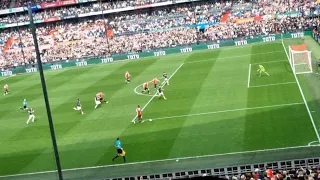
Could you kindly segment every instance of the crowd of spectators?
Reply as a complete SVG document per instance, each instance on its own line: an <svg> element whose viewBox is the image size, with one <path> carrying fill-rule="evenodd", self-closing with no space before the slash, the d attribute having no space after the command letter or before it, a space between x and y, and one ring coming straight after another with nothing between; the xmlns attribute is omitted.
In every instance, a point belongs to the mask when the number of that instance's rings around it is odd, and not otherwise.
<svg viewBox="0 0 320 180"><path fill-rule="evenodd" d="M11 0L1 0L0 3L0 9L6 9L10 6Z"/></svg>
<svg viewBox="0 0 320 180"><path fill-rule="evenodd" d="M28 6L28 3L31 2L31 4L36 4L49 3L54 2L63 1L65 0L13 0L15 1L9 0L1 0L0 3L0 9L7 9L13 7L23 7ZM141 5L150 4L157 2L162 2L167 1L169 0L132 0L124 2L124 3L119 0L117 1L112 2L114 3L109 3L109 5L105 5L105 8L110 7L114 8L113 9L122 7L133 6L137 6Z"/></svg>
<svg viewBox="0 0 320 180"><path fill-rule="evenodd" d="M230 180L319 180L320 178L320 167L309 167L307 168L290 169L286 170L273 170L269 169L265 170L256 169L255 172L242 174L241 175L227 176L221 177L221 179Z"/></svg>
<svg viewBox="0 0 320 180"><path fill-rule="evenodd" d="M319 18L306 18L305 10L315 5L309 0L304 1L292 0L279 0L275 1L267 0L257 0L249 3L239 1L235 3L206 1L197 3L192 3L154 9L150 11L127 12L119 14L107 16L103 19L100 17L83 19L76 19L76 21L64 21L48 24L42 24L38 25L37 32L39 42L42 53L42 61L48 62L78 58L85 56L97 56L136 51L148 51L152 49L171 47L187 44L197 43L197 41L217 41L235 38L251 38L258 35L266 35L280 33L292 32L298 30L304 30L319 25ZM9 64L16 65L33 62L35 55L34 51L32 37L29 29L21 26L19 30L11 28L0 33L0 48L3 49L5 43L10 38L14 39L6 50L0 54L0 66ZM294 11L299 10L298 17L289 17L273 18L267 13L271 8L275 8L271 11L284 12L290 9ZM250 17L258 16L260 15L269 15L260 20L240 23L236 23L237 20ZM198 29L191 25L198 23L209 23L217 23L219 24L210 25L203 29ZM225 11L231 9L228 20L225 23L218 23ZM122 7L137 1L120 1ZM142 1L142 3L160 2L156 0L154 1ZM60 11L48 11L55 13ZM52 15L47 14L49 18ZM111 37L107 38L106 34Z"/></svg>
<svg viewBox="0 0 320 180"><path fill-rule="evenodd" d="M252 38L255 36L266 36L271 34L286 33L307 30L320 24L320 20L317 18L306 18L301 16L299 17L284 17L280 19L265 19L257 21L252 21L240 23L236 23L228 22L224 24L212 25L207 27L204 34L207 38L209 40L215 41L220 40L224 40L232 38Z"/></svg>
<svg viewBox="0 0 320 180"><path fill-rule="evenodd" d="M319 180L320 178L320 167L309 167L307 168L295 168L284 170L273 170L269 168L265 169L255 169L254 172L249 172L237 175L224 175L218 176L209 174L205 174L194 176L191 175L177 178L182 180L189 179L213 180ZM171 180L171 178L168 179Z"/></svg>

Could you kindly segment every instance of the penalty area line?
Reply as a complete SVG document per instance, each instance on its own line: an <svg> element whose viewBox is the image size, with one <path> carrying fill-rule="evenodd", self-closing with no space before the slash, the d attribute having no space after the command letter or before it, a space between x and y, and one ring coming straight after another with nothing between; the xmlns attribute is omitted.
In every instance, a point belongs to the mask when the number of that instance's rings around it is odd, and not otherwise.
<svg viewBox="0 0 320 180"><path fill-rule="evenodd" d="M156 92L150 99L143 107L141 110L142 111L148 106L155 97L157 94ZM168 79L168 82L177 72L184 64L183 62L173 73ZM131 122L134 122L135 120L138 116L136 115L132 120Z"/></svg>
<svg viewBox="0 0 320 180"><path fill-rule="evenodd" d="M254 86L250 86L250 88L264 87L269 86L283 85L290 84L296 84L296 82L283 82L285 83L280 83L270 84L260 85Z"/></svg>
<svg viewBox="0 0 320 180"><path fill-rule="evenodd" d="M270 63L275 63L282 62L286 62L289 60L278 60L276 61L269 61L254 63L250 63L253 65L265 64Z"/></svg>
<svg viewBox="0 0 320 180"><path fill-rule="evenodd" d="M301 102L299 103L295 103L281 104L266 106L251 107L247 108L242 108L226 110L216 111L200 113L190 114L180 115L174 116L162 117L156 118L152 118L153 121L156 120L170 119L177 118L188 117L197 116L206 115L215 114L224 113L240 111L251 110L260 109L264 109L278 107L292 106L297 105L301 105L305 103Z"/></svg>

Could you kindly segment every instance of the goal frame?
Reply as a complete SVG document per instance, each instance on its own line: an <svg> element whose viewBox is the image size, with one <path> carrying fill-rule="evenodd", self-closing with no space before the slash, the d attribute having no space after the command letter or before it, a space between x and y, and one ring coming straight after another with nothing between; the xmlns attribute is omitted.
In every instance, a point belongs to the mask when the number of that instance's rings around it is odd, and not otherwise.
<svg viewBox="0 0 320 180"><path fill-rule="evenodd" d="M293 50L293 49L290 45L289 48L289 59L291 67L292 67L293 73L298 74L302 74L313 73L312 64L312 60L311 51L305 50ZM294 54L305 54L306 58L305 57L305 62L297 63L296 63ZM308 65L309 71L297 72L295 67L300 65Z"/></svg>

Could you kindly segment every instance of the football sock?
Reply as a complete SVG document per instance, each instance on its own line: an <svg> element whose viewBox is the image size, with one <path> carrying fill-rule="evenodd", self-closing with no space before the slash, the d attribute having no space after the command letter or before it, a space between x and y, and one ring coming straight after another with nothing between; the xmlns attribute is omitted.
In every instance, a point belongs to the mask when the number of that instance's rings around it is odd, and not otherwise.
<svg viewBox="0 0 320 180"><path fill-rule="evenodd" d="M115 161L114 160L119 157L118 155L116 156L111 160Z"/></svg>

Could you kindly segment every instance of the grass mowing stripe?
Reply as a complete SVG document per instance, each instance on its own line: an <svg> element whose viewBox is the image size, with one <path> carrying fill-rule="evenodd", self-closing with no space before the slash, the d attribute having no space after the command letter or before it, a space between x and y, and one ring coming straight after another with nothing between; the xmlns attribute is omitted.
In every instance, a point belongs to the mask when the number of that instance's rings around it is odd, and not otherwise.
<svg viewBox="0 0 320 180"><path fill-rule="evenodd" d="M72 171L77 171L91 169L96 169L110 167L124 166L140 164L156 163L159 162L172 161L183 160L200 158L213 157L223 156L241 154L245 154L263 152L268 152L284 150L293 149L308 148L317 147L320 145L308 145L304 146L297 146L278 148L268 149L245 151L228 153L216 154L197 156L192 156L176 158L173 158L158 160L149 161L135 162L120 164L111 165L97 166L78 168L64 169L61 171L65 172ZM18 174L0 176L0 178L16 177L23 176L35 175L40 174L55 173L58 171L55 170L51 171L46 171L30 173Z"/></svg>
<svg viewBox="0 0 320 180"><path fill-rule="evenodd" d="M248 77L248 89L250 87L250 83L251 71L251 64L249 64L249 68Z"/></svg>
<svg viewBox="0 0 320 180"><path fill-rule="evenodd" d="M307 110L312 124L314 129L319 143L320 143L320 137L316 126L313 118L308 105L306 101L306 99L303 93L303 91L301 87L297 77L292 68L293 74L294 76L298 86L300 92L302 97ZM289 55L283 42L283 38L282 41L282 45L288 59L288 60L290 64L290 60Z"/></svg>
<svg viewBox="0 0 320 180"><path fill-rule="evenodd" d="M233 56L225 57L221 58L209 59L197 61L185 62L183 62L187 64L197 63L209 61L214 60L228 59L240 57L243 57L255 55L259 55L272 54L277 53L281 53L284 51L275 51L271 52L258 53L252 54L248 54Z"/></svg>
<svg viewBox="0 0 320 180"><path fill-rule="evenodd" d="M285 83L281 83L269 84L261 85L251 86L250 88L264 87L269 86L282 85L290 84L294 84L297 82L283 82Z"/></svg>
<svg viewBox="0 0 320 180"><path fill-rule="evenodd" d="M254 107L244 108L234 109L226 110L216 111L200 113L190 114L180 115L176 116L172 116L156 118L152 118L152 120L159 120L168 119L179 118L186 117L197 116L213 114L223 113L239 111L249 110L260 109L271 108L278 107L291 106L305 104L302 102L300 103L294 103L282 104L266 106Z"/></svg>
<svg viewBox="0 0 320 180"><path fill-rule="evenodd" d="M142 111L146 108L155 97L157 94L156 92L151 98L143 107L141 110ZM168 79L168 82L177 72L184 64L183 62L173 73ZM137 114L132 120L131 122L134 122L137 117Z"/></svg>

